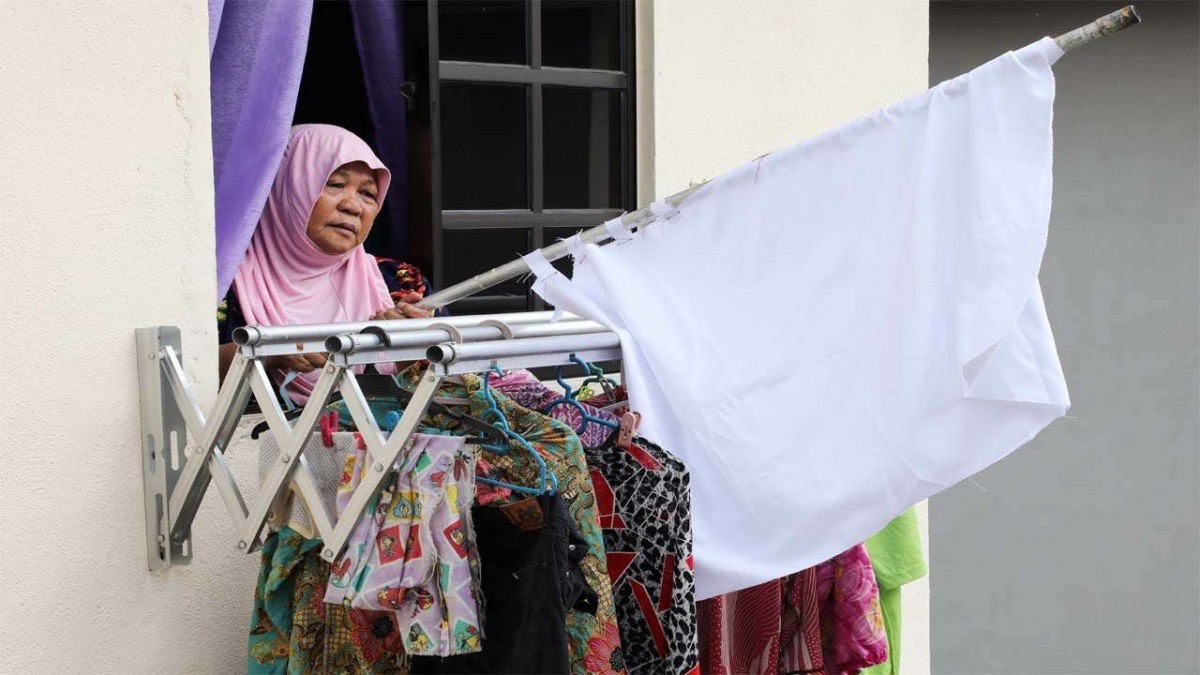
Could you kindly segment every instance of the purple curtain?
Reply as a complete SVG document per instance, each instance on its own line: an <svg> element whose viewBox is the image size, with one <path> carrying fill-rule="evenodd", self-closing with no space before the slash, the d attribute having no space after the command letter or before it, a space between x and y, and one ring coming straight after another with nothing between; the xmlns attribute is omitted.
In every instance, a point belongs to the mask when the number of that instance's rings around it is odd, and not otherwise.
<svg viewBox="0 0 1200 675"><path fill-rule="evenodd" d="M311 0L209 0L210 76L215 189L216 253L218 276L218 301L226 294L249 243L287 141L292 121L306 52L312 9Z"/></svg>
<svg viewBox="0 0 1200 675"><path fill-rule="evenodd" d="M408 256L407 216L408 212L408 194L407 101L401 92L405 81L403 14L401 3L390 0L352 0L351 9L375 139L375 151L393 175L386 202L391 222L391 253L403 260Z"/></svg>

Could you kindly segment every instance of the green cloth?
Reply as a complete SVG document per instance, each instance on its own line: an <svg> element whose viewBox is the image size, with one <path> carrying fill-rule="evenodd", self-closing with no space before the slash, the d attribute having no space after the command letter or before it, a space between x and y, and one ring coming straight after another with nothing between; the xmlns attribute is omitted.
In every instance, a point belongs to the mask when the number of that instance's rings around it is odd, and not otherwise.
<svg viewBox="0 0 1200 675"><path fill-rule="evenodd" d="M900 675L901 619L901 587L926 575L928 571L923 554L918 521L914 507L890 522L885 528L865 542L872 564L879 590L885 629L888 641L889 660L862 671L863 675Z"/></svg>

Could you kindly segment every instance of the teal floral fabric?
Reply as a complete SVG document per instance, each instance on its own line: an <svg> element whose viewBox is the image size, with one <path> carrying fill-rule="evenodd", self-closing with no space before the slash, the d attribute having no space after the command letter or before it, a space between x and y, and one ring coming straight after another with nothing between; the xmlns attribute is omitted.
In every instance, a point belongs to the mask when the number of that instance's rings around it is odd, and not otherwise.
<svg viewBox="0 0 1200 675"><path fill-rule="evenodd" d="M298 675L344 673L362 673L376 675L398 675L407 672L399 631L389 613L347 609L323 602L331 566L319 558L321 539L308 539L288 527L268 535L263 547L249 631L247 673L251 675Z"/></svg>

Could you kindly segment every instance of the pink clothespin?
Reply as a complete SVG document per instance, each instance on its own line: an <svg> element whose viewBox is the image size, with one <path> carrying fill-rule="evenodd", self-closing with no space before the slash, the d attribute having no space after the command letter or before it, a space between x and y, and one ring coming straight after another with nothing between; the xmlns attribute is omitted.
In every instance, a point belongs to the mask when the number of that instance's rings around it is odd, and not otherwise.
<svg viewBox="0 0 1200 675"><path fill-rule="evenodd" d="M331 411L320 417L320 426L323 444L328 448L334 447L334 442L333 435L339 428L339 416L337 411Z"/></svg>
<svg viewBox="0 0 1200 675"><path fill-rule="evenodd" d="M621 416L616 445L624 449L629 449L631 445L641 419L640 413L628 411Z"/></svg>

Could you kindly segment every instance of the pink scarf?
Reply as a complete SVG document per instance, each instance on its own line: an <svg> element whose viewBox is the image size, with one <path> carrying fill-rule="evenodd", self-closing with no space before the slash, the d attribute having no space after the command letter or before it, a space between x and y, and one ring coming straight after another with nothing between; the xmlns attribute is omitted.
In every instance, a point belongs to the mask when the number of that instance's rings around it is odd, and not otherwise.
<svg viewBox="0 0 1200 675"><path fill-rule="evenodd" d="M327 255L307 236L306 227L312 209L331 173L346 163L362 161L375 171L381 205L390 183L390 173L365 142L346 130L332 125L310 124L294 126L254 235L233 282L246 324L267 326L362 321L369 319L371 315L394 304L374 258L360 245L342 255ZM294 401L306 402L321 371L316 371L298 376L288 387Z"/></svg>

